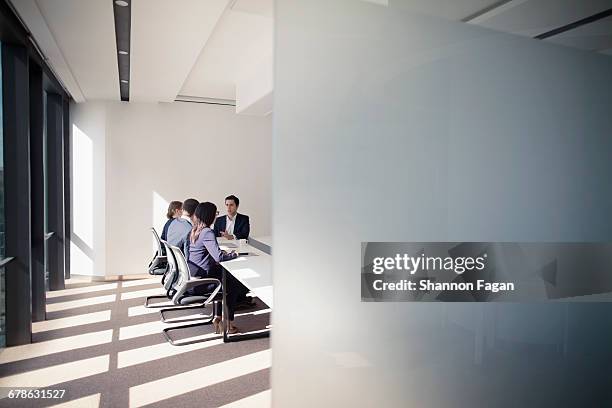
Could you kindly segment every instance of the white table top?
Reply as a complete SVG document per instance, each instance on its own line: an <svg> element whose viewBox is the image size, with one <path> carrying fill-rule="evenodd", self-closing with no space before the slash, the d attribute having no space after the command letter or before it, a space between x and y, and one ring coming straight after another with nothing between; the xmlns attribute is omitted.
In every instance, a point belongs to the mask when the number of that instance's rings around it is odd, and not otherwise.
<svg viewBox="0 0 612 408"><path fill-rule="evenodd" d="M261 237L251 237L251 239L257 240L257 241L270 247L272 246L272 236L265 236Z"/></svg>
<svg viewBox="0 0 612 408"><path fill-rule="evenodd" d="M219 263L243 284L256 296L271 308L273 307L272 264L272 257L269 255L249 245L244 245L240 248L240 252L247 252L254 255L242 256L232 260ZM218 241L221 249L230 250L237 248L237 241L233 240L227 240L219 238Z"/></svg>

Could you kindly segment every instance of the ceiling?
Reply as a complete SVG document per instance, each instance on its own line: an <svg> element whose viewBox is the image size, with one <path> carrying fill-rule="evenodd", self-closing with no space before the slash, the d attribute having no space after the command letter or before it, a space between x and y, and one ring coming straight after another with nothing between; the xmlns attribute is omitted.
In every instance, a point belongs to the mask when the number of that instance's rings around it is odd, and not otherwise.
<svg viewBox="0 0 612 408"><path fill-rule="evenodd" d="M273 0L183 0L179 2L164 0L127 0L131 5L131 17L129 85L130 101L167 102L182 98L236 102L237 110L249 114L249 105L261 103L251 114L264 114L270 111L272 95L273 27ZM12 4L30 31L61 81L77 102L92 100L120 100L117 50L112 0L13 0ZM403 9L528 37L535 37L612 9L612 0L365 0L379 5ZM612 14L545 38L546 42L612 55ZM260 82L266 85L253 86Z"/></svg>
<svg viewBox="0 0 612 408"><path fill-rule="evenodd" d="M460 21L504 32L533 38L537 36L608 10L612 9L612 0L369 0L386 5L456 21ZM547 38L542 41L608 54L612 54L612 19L604 18Z"/></svg>
<svg viewBox="0 0 612 408"><path fill-rule="evenodd" d="M182 0L178 2L163 0L127 0L131 5L131 25L129 59L129 79L129 87L130 101L143 102L170 102L183 95L194 98L221 99L233 102L236 98L236 86L245 76L248 70L272 54L273 0ZM47 58L51 66L75 101L80 102L92 100L120 100L117 46L112 0L12 0L12 4Z"/></svg>
<svg viewBox="0 0 612 408"><path fill-rule="evenodd" d="M235 86L237 82L249 74L249 70L273 53L273 34L272 1L252 0L238 0L231 9L227 11L217 25L213 34L209 39L183 85L180 94L187 96L203 96L211 98L227 99L234 100L236 92ZM261 4L259 10L254 6L257 1Z"/></svg>
<svg viewBox="0 0 612 408"><path fill-rule="evenodd" d="M174 100L195 63L214 31L228 4L228 0L183 0L179 2L164 0L132 0L131 50L130 100L138 102L159 101L170 102Z"/></svg>

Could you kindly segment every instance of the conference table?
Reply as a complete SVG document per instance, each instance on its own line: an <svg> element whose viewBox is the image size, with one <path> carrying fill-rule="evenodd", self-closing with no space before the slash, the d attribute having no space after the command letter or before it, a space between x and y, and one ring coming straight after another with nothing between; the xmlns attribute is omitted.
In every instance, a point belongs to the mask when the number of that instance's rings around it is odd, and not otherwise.
<svg viewBox="0 0 612 408"><path fill-rule="evenodd" d="M226 274L230 273L244 285L249 290L251 294L257 297L272 310L273 306L272 266L271 245L271 237L255 238L249 238L248 243L240 242L236 240L230 240L219 238L218 241L220 248L229 252L233 250L244 255L240 255L234 259L220 263L223 269L223 287L225 287L226 281ZM225 290L223 293L223 311L224 329L223 338L224 342L240 340L249 338L260 337L270 335L268 330L262 332L234 334L230 337L227 331L228 326L226 318L227 314Z"/></svg>
<svg viewBox="0 0 612 408"><path fill-rule="evenodd" d="M262 236L264 237L251 238L252 241L261 243L270 247L271 249L272 243L272 237L270 236Z"/></svg>

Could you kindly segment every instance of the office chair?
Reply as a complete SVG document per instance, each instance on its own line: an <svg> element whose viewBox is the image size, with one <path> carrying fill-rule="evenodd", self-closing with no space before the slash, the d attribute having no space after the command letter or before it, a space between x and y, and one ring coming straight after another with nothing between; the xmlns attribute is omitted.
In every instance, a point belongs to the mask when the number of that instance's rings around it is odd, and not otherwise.
<svg viewBox="0 0 612 408"><path fill-rule="evenodd" d="M161 247L163 248L168 260L168 269L162 280L162 284L166 295L158 295L146 296L144 304L145 308L165 308L160 310L162 322L167 322L164 313L169 310L177 310L206 308L205 297L186 297L184 292L190 288L189 286L176 296L182 280L179 280L181 267L189 278L189 270L184 255L177 247L173 247L165 241L160 240ZM163 302L151 304L151 299L162 299L173 300L173 303ZM170 248L177 248L179 257L178 255ZM198 304L194 304L198 299L202 300ZM212 292L216 289L212 286L210 292Z"/></svg>
<svg viewBox="0 0 612 408"><path fill-rule="evenodd" d="M149 265L149 274L154 275L163 275L167 272L168 266L167 255L165 249L162 244L158 234L155 229L156 228L151 227L151 230L155 238L157 245L157 250L154 256Z"/></svg>
<svg viewBox="0 0 612 408"><path fill-rule="evenodd" d="M165 241L159 240L159 246L161 251L166 254L165 257L167 259L168 263L166 270L161 282L165 292L165 295L160 295L146 296L144 306L147 308L172 307L172 305L167 303L157 304L150 304L149 302L153 299L172 299L176 291L176 286L178 282L178 269L175 257L169 249L170 245Z"/></svg>
<svg viewBox="0 0 612 408"><path fill-rule="evenodd" d="M176 263L178 273L178 277L176 285L176 292L171 299L175 306L184 306L179 309L181 310L204 308L212 302L217 296L222 288L221 282L215 278L194 278L190 276L189 268L186 260L182 252L176 247L167 245L167 247L173 259ZM209 315L201 315L206 321L187 325L170 327L163 330L163 334L166 340L172 345L180 345L191 344L195 342L187 342L176 344L168 334L169 331L211 324L214 318L214 312ZM207 286L207 294L194 296L186 294L188 290L203 285ZM177 308L160 309L160 313L162 322L168 322L163 313L172 310L177 310Z"/></svg>

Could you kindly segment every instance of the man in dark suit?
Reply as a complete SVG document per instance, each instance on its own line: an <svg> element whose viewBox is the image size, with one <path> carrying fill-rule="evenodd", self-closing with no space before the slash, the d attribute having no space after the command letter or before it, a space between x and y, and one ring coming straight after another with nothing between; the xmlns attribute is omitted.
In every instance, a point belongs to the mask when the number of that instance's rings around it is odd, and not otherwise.
<svg viewBox="0 0 612 408"><path fill-rule="evenodd" d="M250 231L249 216L237 213L239 205L239 200L235 195L231 195L225 198L225 203L227 211L227 215L216 219L214 226L214 231L216 235L228 239L247 239L249 235Z"/></svg>

